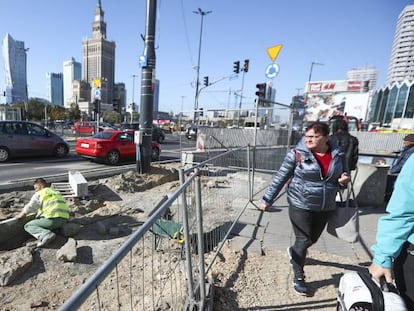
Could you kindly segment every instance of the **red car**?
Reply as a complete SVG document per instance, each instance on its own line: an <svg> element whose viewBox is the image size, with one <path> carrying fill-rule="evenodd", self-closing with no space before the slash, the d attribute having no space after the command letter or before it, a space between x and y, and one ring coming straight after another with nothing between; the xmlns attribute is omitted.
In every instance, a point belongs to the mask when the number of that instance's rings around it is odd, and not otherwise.
<svg viewBox="0 0 414 311"><path fill-rule="evenodd" d="M75 150L78 155L86 158L104 162L111 165L114 165L118 163L123 159L132 158L136 158L136 145L134 142L134 131L107 130L98 133L91 137L78 138L76 144ZM153 161L158 161L160 156L161 148L159 142L151 141L152 152L151 159Z"/></svg>
<svg viewBox="0 0 414 311"><path fill-rule="evenodd" d="M95 134L96 130L96 122L94 121L78 121L73 124L72 129L73 133L76 134L80 134L91 135ZM106 122L100 122L99 125L99 132L106 130L116 130L117 128Z"/></svg>

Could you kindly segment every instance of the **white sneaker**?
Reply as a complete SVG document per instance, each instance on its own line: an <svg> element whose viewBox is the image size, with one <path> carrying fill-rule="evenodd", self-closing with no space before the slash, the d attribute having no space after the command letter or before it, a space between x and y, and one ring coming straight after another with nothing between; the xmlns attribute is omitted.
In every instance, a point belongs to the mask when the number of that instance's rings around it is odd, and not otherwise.
<svg viewBox="0 0 414 311"><path fill-rule="evenodd" d="M37 247L41 247L45 246L55 239L56 238L56 234L54 232L50 232L46 234L42 239L38 241L37 246Z"/></svg>

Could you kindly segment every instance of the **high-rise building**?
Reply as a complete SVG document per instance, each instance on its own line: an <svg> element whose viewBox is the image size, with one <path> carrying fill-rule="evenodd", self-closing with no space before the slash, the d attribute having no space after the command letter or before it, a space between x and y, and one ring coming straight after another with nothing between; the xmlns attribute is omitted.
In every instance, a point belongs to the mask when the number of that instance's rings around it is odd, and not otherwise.
<svg viewBox="0 0 414 311"><path fill-rule="evenodd" d="M113 104L114 110L116 110L120 112L125 111L126 107L126 95L125 84L123 83L116 83L114 86Z"/></svg>
<svg viewBox="0 0 414 311"><path fill-rule="evenodd" d="M414 41L414 5L408 5L403 9L398 18L391 54L387 75L386 84L391 84L395 82L401 82L405 80L412 81L414 80L414 51L413 47Z"/></svg>
<svg viewBox="0 0 414 311"><path fill-rule="evenodd" d="M61 73L53 73L49 72L46 74L47 84L47 91L46 98L50 103L54 105L63 106L63 74Z"/></svg>
<svg viewBox="0 0 414 311"><path fill-rule="evenodd" d="M14 40L10 34L6 34L2 44L3 46L3 56L5 69L6 93L6 103L21 102L27 102L28 98L27 87L27 53L28 49L25 48L24 42Z"/></svg>
<svg viewBox="0 0 414 311"><path fill-rule="evenodd" d="M63 63L63 89L64 107L69 109L72 103L76 102L76 99L74 98L73 85L73 81L77 80L77 81L81 80L81 76L82 72L81 67L81 63L76 61L72 56L72 59Z"/></svg>
<svg viewBox="0 0 414 311"><path fill-rule="evenodd" d="M375 90L378 78L378 69L370 67L359 67L361 68L356 68L350 69L347 73L347 79L353 81L361 81L365 82L368 81L368 90Z"/></svg>
<svg viewBox="0 0 414 311"><path fill-rule="evenodd" d="M114 85L115 65L115 42L106 40L106 24L104 20L104 12L101 5L101 0L99 0L95 12L95 16L92 27L92 38L83 40L83 79L91 85L93 94L97 88L100 88L101 103L110 105L112 107L114 96L113 89Z"/></svg>

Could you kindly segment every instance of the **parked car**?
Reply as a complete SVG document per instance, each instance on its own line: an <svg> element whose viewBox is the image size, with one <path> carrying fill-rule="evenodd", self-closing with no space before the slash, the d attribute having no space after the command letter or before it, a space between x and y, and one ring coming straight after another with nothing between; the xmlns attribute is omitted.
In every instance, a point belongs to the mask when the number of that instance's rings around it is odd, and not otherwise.
<svg viewBox="0 0 414 311"><path fill-rule="evenodd" d="M6 161L13 157L36 156L48 156L65 157L69 151L69 144L62 138L44 127L32 122L22 121L0 121L0 162Z"/></svg>
<svg viewBox="0 0 414 311"><path fill-rule="evenodd" d="M73 133L76 134L92 135L96 133L97 122L93 121L78 121L73 124L72 129ZM106 130L117 130L117 128L111 124L106 122L99 122L99 132Z"/></svg>
<svg viewBox="0 0 414 311"><path fill-rule="evenodd" d="M77 138L75 150L77 154L85 158L103 162L112 165L116 165L122 160L131 159L136 157L136 145L134 142L134 131L132 130L123 131L119 130L107 130L100 132L91 137ZM158 161L160 157L161 147L158 142L152 141L151 144L152 150L151 161Z"/></svg>
<svg viewBox="0 0 414 311"><path fill-rule="evenodd" d="M152 131L152 140L155 141L156 141L161 144L165 139L165 132L160 128L156 126L153 126ZM133 122L131 123L122 123L121 126L121 130L131 129L135 130L139 130L139 123L137 122Z"/></svg>

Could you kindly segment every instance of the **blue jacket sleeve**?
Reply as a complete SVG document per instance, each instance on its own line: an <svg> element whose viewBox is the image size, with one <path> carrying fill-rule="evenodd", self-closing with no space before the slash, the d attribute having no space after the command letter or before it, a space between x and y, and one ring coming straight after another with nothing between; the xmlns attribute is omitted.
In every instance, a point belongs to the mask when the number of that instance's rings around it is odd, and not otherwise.
<svg viewBox="0 0 414 311"><path fill-rule="evenodd" d="M275 199L286 183L292 176L296 165L296 161L295 150L291 149L288 153L284 159L280 168L276 174L273 180L263 197L263 202L270 206L273 204Z"/></svg>
<svg viewBox="0 0 414 311"><path fill-rule="evenodd" d="M376 238L377 243L371 247L374 254L374 263L385 268L392 268L392 262L400 253L405 242L408 241L414 244L414 205L412 204L414 195L414 155L407 160L397 179L392 196L387 206L387 210L388 214L379 219Z"/></svg>

